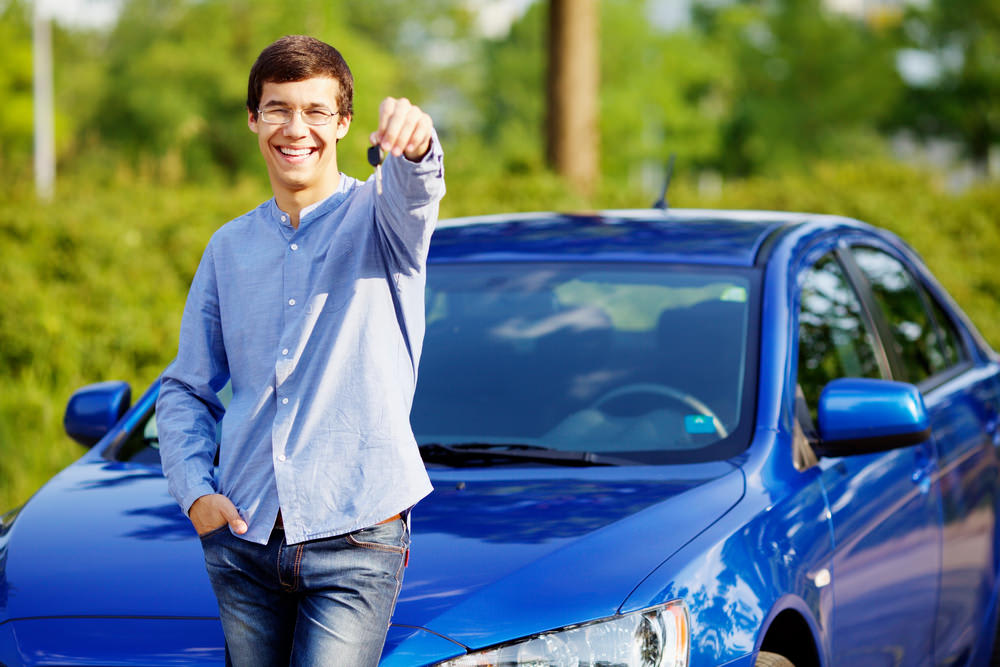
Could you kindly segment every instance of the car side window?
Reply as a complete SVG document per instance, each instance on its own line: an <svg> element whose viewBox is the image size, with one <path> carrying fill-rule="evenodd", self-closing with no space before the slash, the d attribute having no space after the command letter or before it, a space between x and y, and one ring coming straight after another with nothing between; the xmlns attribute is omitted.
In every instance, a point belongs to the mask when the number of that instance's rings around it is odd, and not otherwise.
<svg viewBox="0 0 1000 667"><path fill-rule="evenodd" d="M154 408L133 430L114 456L116 460L153 465L158 465L160 461L158 431L155 412ZM224 406L228 406L232 396L231 381L227 383L217 394ZM216 427L216 443L221 442L221 421Z"/></svg>
<svg viewBox="0 0 1000 667"><path fill-rule="evenodd" d="M798 381L815 423L819 395L826 384L834 379L842 377L881 378L874 339L863 317L861 304L840 265L832 254L828 254L800 275L801 302L799 318Z"/></svg>
<svg viewBox="0 0 1000 667"><path fill-rule="evenodd" d="M935 299L928 294L928 298L941 338L941 342L946 362L950 367L968 359L956 326L952 319Z"/></svg>
<svg viewBox="0 0 1000 667"><path fill-rule="evenodd" d="M944 370L956 363L959 350L953 329L950 336L940 334L951 324L946 320L939 331L927 307L933 302L901 262L883 251L868 247L854 247L851 251L857 264L869 282L876 302L884 314L891 333L891 340L886 343L892 346L905 369L905 380L916 383Z"/></svg>

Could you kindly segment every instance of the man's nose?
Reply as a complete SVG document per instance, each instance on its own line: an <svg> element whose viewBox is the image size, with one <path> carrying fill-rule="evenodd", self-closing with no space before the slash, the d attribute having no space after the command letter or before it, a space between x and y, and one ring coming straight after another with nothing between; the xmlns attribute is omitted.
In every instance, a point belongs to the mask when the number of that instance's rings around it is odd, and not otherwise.
<svg viewBox="0 0 1000 667"><path fill-rule="evenodd" d="M283 127L283 131L286 136L305 136L308 132L308 125L304 122L301 110L292 111L291 118Z"/></svg>

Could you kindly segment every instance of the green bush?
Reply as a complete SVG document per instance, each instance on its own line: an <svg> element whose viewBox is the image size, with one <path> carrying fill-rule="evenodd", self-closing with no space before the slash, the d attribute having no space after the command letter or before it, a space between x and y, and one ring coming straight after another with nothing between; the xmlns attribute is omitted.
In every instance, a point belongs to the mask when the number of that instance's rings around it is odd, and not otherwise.
<svg viewBox="0 0 1000 667"><path fill-rule="evenodd" d="M68 396L82 384L113 379L130 381L135 393L141 392L173 357L187 288L208 237L220 224L252 208L271 194L261 180L227 183L163 183L148 175L93 169L84 174L61 176L56 203L41 206L30 195L30 183L0 192L0 290L5 296L0 325L0 510L21 503L49 477L83 453L64 433L60 422ZM954 196L938 186L934 175L889 162L820 164L809 171L728 183L714 191L700 191L695 177L677 176L668 199L677 207L752 208L843 214L889 228L910 241L992 344L1000 347L1000 315L996 306L1000 288L994 258L1000 256L1000 234L994 212L1000 210L1000 188L986 186ZM511 211L646 207L655 196L638 187L608 179L592 198L577 195L549 172L530 162L517 167L491 163L487 150L468 144L448 147L448 193L442 205L442 217Z"/></svg>
<svg viewBox="0 0 1000 667"><path fill-rule="evenodd" d="M42 482L84 451L62 431L62 412L72 391L85 384L112 379L130 381L134 392L141 392L174 356L186 291L208 237L219 224L251 208L268 194L252 182L220 189L190 185L163 187L151 182L97 184L83 177L60 181L58 202L45 206L14 192L31 192L30 188L15 188L0 199L0 291L5 295L0 331L0 505L4 509L24 501Z"/></svg>

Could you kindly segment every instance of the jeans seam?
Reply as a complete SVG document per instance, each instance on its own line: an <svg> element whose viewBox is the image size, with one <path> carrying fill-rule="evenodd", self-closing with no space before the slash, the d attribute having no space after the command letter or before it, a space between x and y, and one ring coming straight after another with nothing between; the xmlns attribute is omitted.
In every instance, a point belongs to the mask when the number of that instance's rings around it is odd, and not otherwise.
<svg viewBox="0 0 1000 667"><path fill-rule="evenodd" d="M356 539L352 534L347 534L347 539L348 543L361 548L397 554L401 554L405 553L405 547L399 547L372 542L363 542Z"/></svg>
<svg viewBox="0 0 1000 667"><path fill-rule="evenodd" d="M407 561L407 553L411 545L407 544L400 555L399 564L395 573L394 577L396 585L392 603L390 607L390 610L394 609L397 603L399 595L401 591L402 583L402 577ZM388 625L391 626L392 619L390 614L389 622Z"/></svg>
<svg viewBox="0 0 1000 667"><path fill-rule="evenodd" d="M294 592L298 589L299 581L299 575L302 552L303 545L299 544L294 547L296 549L292 573L292 578L291 582L286 582L282 566L282 556L289 545L282 544L279 548L279 551L276 564L278 580L282 587L287 592Z"/></svg>
<svg viewBox="0 0 1000 667"><path fill-rule="evenodd" d="M300 569L304 548L304 544L299 544L297 547L295 562L293 572L294 584L292 590L297 590L300 582Z"/></svg>

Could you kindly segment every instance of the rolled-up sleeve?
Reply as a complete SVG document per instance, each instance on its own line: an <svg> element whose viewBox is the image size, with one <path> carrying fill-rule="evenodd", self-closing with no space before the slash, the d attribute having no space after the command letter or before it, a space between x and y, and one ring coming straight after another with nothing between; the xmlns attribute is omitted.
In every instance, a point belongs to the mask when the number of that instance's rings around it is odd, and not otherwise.
<svg viewBox="0 0 1000 667"><path fill-rule="evenodd" d="M203 256L190 288L183 315L177 356L162 375L156 410L161 459L170 492L186 514L197 498L216 492L213 476L213 466L216 449L216 425L226 410L216 394L229 379L229 369L223 339L215 265L211 242Z"/></svg>

